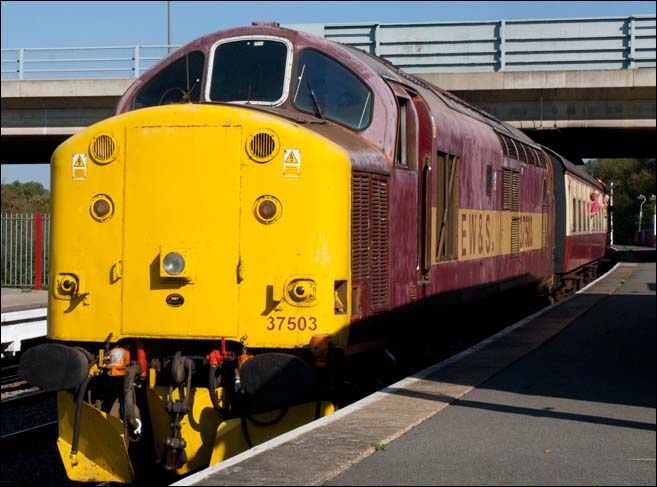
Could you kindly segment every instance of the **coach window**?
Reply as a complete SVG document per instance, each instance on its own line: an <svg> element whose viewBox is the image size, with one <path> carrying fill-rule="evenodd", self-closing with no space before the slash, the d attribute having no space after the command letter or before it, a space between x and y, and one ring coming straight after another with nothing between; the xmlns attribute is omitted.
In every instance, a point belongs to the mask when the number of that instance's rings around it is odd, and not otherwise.
<svg viewBox="0 0 657 487"><path fill-rule="evenodd" d="M208 96L211 101L221 102L248 103L267 105L275 105L281 103L285 97L286 77L289 76L290 50L289 42L280 39L258 38L244 38L221 42L215 47L210 69L212 73Z"/></svg>
<svg viewBox="0 0 657 487"><path fill-rule="evenodd" d="M582 221L582 225L581 229L584 233L588 231L587 225L588 221L588 214L586 202L582 200L580 200L580 210Z"/></svg>
<svg viewBox="0 0 657 487"><path fill-rule="evenodd" d="M298 58L295 77L291 92L293 106L301 111L311 113L320 118L331 120L355 130L361 130L367 127L370 123L372 115L372 94L367 85L348 69L336 61L313 49L306 49L301 52Z"/></svg>
<svg viewBox="0 0 657 487"><path fill-rule="evenodd" d="M201 85L205 56L201 51L192 51L166 66L146 83L137 93L133 101L133 109L135 109L166 104L186 102L196 102L200 101Z"/></svg>

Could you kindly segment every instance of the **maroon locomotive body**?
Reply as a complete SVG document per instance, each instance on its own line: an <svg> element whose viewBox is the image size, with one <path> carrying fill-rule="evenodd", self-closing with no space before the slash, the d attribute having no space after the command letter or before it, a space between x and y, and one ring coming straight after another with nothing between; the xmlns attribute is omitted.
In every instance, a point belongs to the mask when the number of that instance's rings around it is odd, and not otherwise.
<svg viewBox="0 0 657 487"><path fill-rule="evenodd" d="M210 68L192 58L211 58L211 51L228 39L278 40L292 46L291 72L288 95L274 101L248 100L245 105L295 121L340 144L349 152L352 164L352 319L357 321L428 298L457 293L460 304L519 286L547 296L567 283L559 278L601 258L606 252L606 215L590 219L579 202L584 188L602 191L602 185L556 154L551 154L517 129L472 106L448 92L400 70L384 60L350 47L266 23L214 33L192 42L154 66L127 91L117 106L116 114L166 101L167 93L147 99L142 88L150 83L156 84L164 71L185 62L187 81L193 80L187 101L203 103L205 95L195 85L202 86ZM361 334L355 326L351 333L352 352L360 349L362 341L374 345L369 327ZM563 204L577 191L577 203Z"/></svg>

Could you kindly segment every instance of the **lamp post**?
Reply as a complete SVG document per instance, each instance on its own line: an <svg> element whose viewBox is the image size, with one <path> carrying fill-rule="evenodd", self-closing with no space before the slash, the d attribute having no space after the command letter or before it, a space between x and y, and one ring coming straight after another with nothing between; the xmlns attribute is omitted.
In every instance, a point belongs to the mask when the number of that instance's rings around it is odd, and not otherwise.
<svg viewBox="0 0 657 487"><path fill-rule="evenodd" d="M167 13L168 35L168 39L167 43L168 47L168 53L171 53L172 46L171 33L171 1L169 0L167 2Z"/></svg>
<svg viewBox="0 0 657 487"><path fill-rule="evenodd" d="M613 233L614 229L614 213L613 209L614 197L614 183L612 180L610 183L610 197L608 209L609 225L609 236L610 240L609 245L612 246L614 245L614 237Z"/></svg>
<svg viewBox="0 0 657 487"><path fill-rule="evenodd" d="M653 206L653 236L652 243L653 247L654 247L656 243L657 223L657 207ZM655 202L657 198L656 195L652 194L650 198L650 202Z"/></svg>
<svg viewBox="0 0 657 487"><path fill-rule="evenodd" d="M638 200L642 200L640 207L639 219L639 223L638 228L639 234L641 231L642 209L647 199L646 196L645 196L641 194L637 198Z"/></svg>

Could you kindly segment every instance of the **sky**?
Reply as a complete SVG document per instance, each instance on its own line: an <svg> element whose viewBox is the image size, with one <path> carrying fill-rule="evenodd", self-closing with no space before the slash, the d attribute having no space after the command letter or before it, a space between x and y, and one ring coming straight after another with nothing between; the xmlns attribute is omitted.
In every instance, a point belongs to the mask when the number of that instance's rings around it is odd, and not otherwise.
<svg viewBox="0 0 657 487"><path fill-rule="evenodd" d="M602 17L655 14L655 1L481 1L477 2L405 1L344 1L340 2L248 1L237 2L209 1L171 1L171 19L172 43L179 46L206 34L227 28L250 25L252 21L276 21L282 24L371 22L376 23L473 21L482 20ZM167 44L167 1L1 1L1 48L78 47L152 45ZM2 165L2 183L9 183L17 179L24 182L34 180L49 188L49 171L47 165Z"/></svg>

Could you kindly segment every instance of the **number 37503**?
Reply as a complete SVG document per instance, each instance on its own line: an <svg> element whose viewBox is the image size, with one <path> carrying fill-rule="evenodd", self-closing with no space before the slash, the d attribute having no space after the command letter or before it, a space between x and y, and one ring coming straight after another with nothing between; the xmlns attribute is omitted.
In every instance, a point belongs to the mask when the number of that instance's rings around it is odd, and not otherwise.
<svg viewBox="0 0 657 487"><path fill-rule="evenodd" d="M306 317L302 316L298 317L290 316L279 316L273 317L269 316L268 319L267 331L280 331L284 330L295 331L295 330L302 331L308 330L313 331L317 329L317 319L314 317Z"/></svg>

